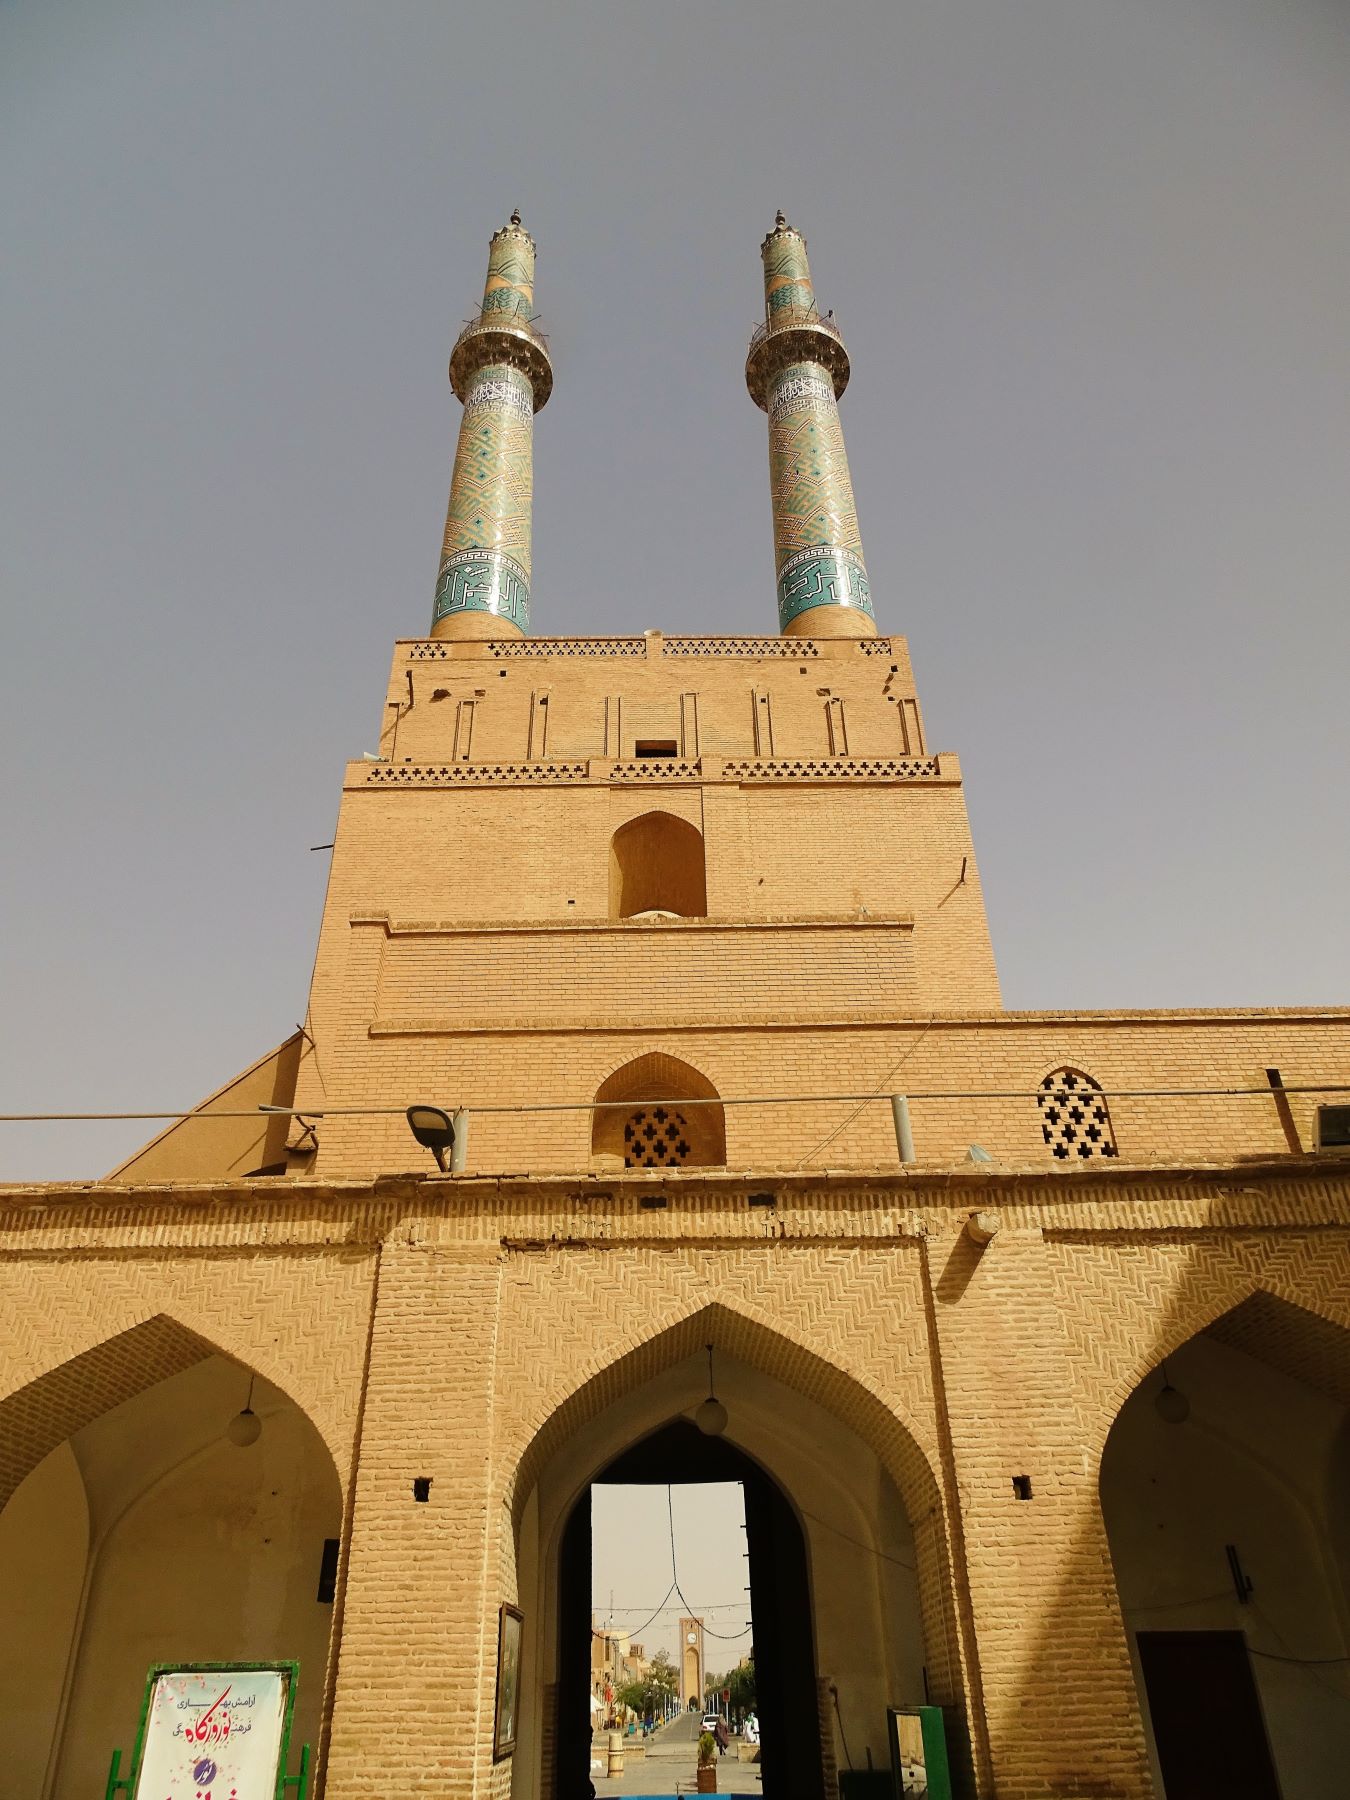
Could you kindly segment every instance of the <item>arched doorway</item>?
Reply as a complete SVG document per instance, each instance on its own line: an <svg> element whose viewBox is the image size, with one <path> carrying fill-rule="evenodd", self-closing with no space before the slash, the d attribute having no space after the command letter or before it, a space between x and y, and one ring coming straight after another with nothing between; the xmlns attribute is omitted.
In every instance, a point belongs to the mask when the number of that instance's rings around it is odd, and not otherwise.
<svg viewBox="0 0 1350 1800"><path fill-rule="evenodd" d="M0 1758L7 1800L77 1800L103 1789L112 1748L130 1749L147 1669L153 1662L296 1660L302 1665L294 1740L318 1746L324 1701L342 1493L331 1457L314 1425L289 1397L170 1318L158 1316L80 1355L0 1401L0 1592L5 1598L5 1630L0 1635ZM228 1429L250 1398L259 1433L253 1442L235 1442Z"/></svg>
<svg viewBox="0 0 1350 1800"><path fill-rule="evenodd" d="M567 1658L592 1599L585 1585L585 1560L567 1534L584 1530L584 1497L597 1479L644 1463L658 1474L691 1444L686 1424L708 1392L707 1342L716 1343L717 1392L730 1413L722 1443L740 1470L744 1456L770 1510L759 1568L784 1568L785 1641L814 1651L814 1692L806 1705L801 1662L781 1676L799 1730L813 1729L819 1750L806 1760L813 1800L838 1793L838 1769L887 1765L886 1706L928 1701L946 1706L953 1763L965 1776L970 1756L960 1641L941 1500L930 1466L900 1419L856 1380L745 1314L719 1303L692 1313L603 1368L554 1410L524 1451L509 1498L515 1559L502 1584L526 1615L519 1736L512 1769L512 1800L569 1800L564 1778L575 1779L583 1684ZM757 1671L773 1600L751 1594ZM805 1584L790 1576L794 1533L803 1549ZM808 1627L792 1621L803 1586L810 1606ZM766 1792L804 1793L768 1783L774 1752L765 1745Z"/></svg>
<svg viewBox="0 0 1350 1800"><path fill-rule="evenodd" d="M563 1530L559 1574L559 1714L556 1792L560 1800L586 1792L591 1751L588 1672L591 1635L591 1494L596 1485L739 1483L743 1490L758 1713L761 1734L760 1769L764 1792L788 1800L819 1800L824 1791L811 1603L805 1541L798 1521L782 1489L758 1463L724 1438L705 1436L687 1419L677 1417L609 1462L577 1501Z"/></svg>
<svg viewBox="0 0 1350 1800"><path fill-rule="evenodd" d="M1156 1778L1168 1800L1318 1800L1339 1789L1350 1754L1350 1331L1287 1301L1259 1291L1186 1341L1142 1381L1122 1407L1109 1435L1101 1467L1101 1500Z"/></svg>

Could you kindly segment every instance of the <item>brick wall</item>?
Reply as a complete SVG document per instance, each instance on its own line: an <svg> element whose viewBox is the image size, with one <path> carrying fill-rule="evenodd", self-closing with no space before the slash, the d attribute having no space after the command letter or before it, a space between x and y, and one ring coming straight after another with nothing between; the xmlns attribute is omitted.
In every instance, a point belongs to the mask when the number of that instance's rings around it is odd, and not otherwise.
<svg viewBox="0 0 1350 1800"><path fill-rule="evenodd" d="M1027 1177L994 1173L779 1177L774 1208L748 1208L753 1182L710 1171L570 1184L562 1178L119 1189L31 1190L0 1195L0 1303L20 1327L0 1347L0 1418L7 1430L64 1382L76 1413L158 1378L163 1357L203 1342L261 1370L319 1425L350 1495L327 1795L383 1794L503 1794L510 1766L490 1764L497 1605L516 1598L514 1521L533 1481L559 1445L713 1331L721 1347L849 1422L892 1471L916 1530L929 1678L970 1740L970 1781L1006 1800L1083 1792L1143 1795L1148 1789L1137 1708L1095 1489L1102 1444L1125 1395L1178 1344L1261 1291L1303 1308L1334 1336L1290 1336L1285 1314L1263 1335L1260 1310L1240 1314L1245 1348L1326 1386L1348 1366L1327 1349L1350 1324L1349 1185L1342 1165L1277 1163ZM1001 1229L982 1252L961 1230L974 1209L994 1213ZM98 1348L99 1383L70 1380ZM668 1205L648 1212L637 1201L659 1185ZM1012 1475L1031 1478L1032 1501L1014 1498ZM432 1478L430 1502L412 1499L416 1476Z"/></svg>

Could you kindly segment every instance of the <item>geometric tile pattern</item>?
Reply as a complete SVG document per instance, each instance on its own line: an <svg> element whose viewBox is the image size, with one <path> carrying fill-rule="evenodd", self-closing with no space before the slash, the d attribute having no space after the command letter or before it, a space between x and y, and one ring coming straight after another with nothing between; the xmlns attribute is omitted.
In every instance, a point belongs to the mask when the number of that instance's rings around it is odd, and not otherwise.
<svg viewBox="0 0 1350 1800"><path fill-rule="evenodd" d="M433 619L464 611L489 612L512 620L524 631L528 629L531 543L533 391L529 380L506 364L489 364L473 373L467 389L455 460Z"/></svg>
<svg viewBox="0 0 1350 1800"><path fill-rule="evenodd" d="M481 314L508 322L517 317L528 323L532 315L535 256L533 240L514 220L494 234L490 241L488 270Z"/></svg>
<svg viewBox="0 0 1350 1800"><path fill-rule="evenodd" d="M780 227L767 236L762 247L766 309L769 317L788 308L805 313L815 312L816 305L804 238L793 229Z"/></svg>
<svg viewBox="0 0 1350 1800"><path fill-rule="evenodd" d="M1063 1161L1074 1159L1086 1160L1095 1156L1114 1158L1118 1153L1106 1100L1098 1083L1086 1073L1063 1066L1044 1077L1039 1086L1037 1105L1041 1115L1042 1135L1054 1158Z"/></svg>
<svg viewBox="0 0 1350 1800"><path fill-rule="evenodd" d="M826 603L855 607L873 616L850 475L832 379L823 365L805 362L787 365L772 381L769 397L770 483L779 591L779 622L784 627L803 610Z"/></svg>

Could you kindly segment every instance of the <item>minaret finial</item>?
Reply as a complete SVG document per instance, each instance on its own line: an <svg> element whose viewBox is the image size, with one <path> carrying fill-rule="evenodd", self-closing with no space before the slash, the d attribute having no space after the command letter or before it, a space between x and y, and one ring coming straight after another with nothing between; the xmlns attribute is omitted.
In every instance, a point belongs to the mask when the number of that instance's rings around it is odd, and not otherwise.
<svg viewBox="0 0 1350 1800"><path fill-rule="evenodd" d="M787 227L787 221L786 216L780 208L776 214L775 227L780 230Z"/></svg>
<svg viewBox="0 0 1350 1800"><path fill-rule="evenodd" d="M766 318L753 337L745 368L750 395L769 415L771 482L780 630L788 636L855 637L875 635L875 625L837 403L849 380L850 362L832 312L822 318L815 298L804 239L778 210L775 228L762 242Z"/></svg>
<svg viewBox="0 0 1350 1800"><path fill-rule="evenodd" d="M450 382L464 409L455 459L432 625L433 638L494 638L524 634L529 629L530 607L533 415L547 403L552 388L552 370L545 340L532 324L535 248L515 209L509 226L493 234L480 315L462 330L450 358Z"/></svg>

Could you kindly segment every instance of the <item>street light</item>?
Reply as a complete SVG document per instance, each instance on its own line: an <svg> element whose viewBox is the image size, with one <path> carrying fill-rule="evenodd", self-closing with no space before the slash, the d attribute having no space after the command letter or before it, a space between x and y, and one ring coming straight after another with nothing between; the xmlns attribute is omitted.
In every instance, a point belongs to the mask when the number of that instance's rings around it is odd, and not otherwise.
<svg viewBox="0 0 1350 1800"><path fill-rule="evenodd" d="M422 1147L432 1151L441 1172L448 1172L447 1156L454 1146L455 1132L451 1117L442 1109L428 1105L412 1105L406 1111L407 1121L416 1142Z"/></svg>

